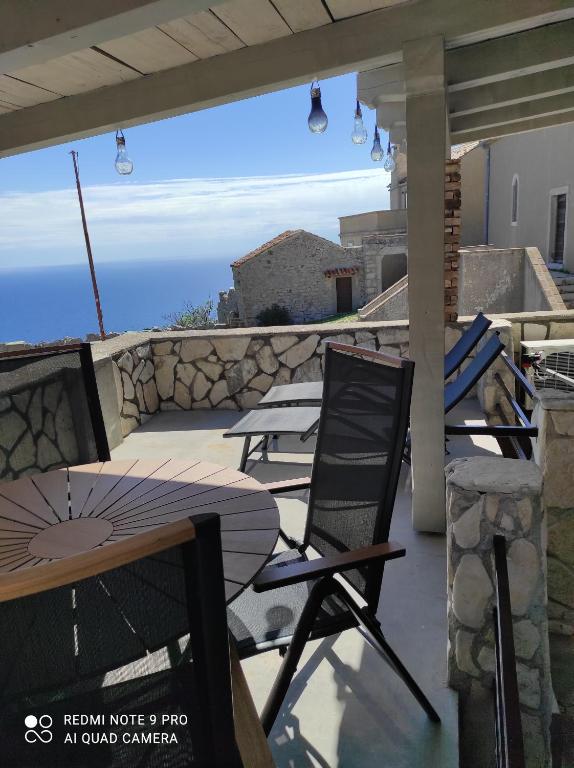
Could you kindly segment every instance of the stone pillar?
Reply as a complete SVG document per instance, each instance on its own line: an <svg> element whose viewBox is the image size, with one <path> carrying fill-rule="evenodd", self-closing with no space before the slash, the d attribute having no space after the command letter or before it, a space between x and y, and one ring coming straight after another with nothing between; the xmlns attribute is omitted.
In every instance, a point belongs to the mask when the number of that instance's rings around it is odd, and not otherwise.
<svg viewBox="0 0 574 768"><path fill-rule="evenodd" d="M408 256L410 355L416 364L411 416L413 501L412 505L413 525L416 530L441 532L445 529L444 463L444 183L446 148L446 110L443 39L439 36L407 42L403 48L406 88L406 113L409 160L408 199Z"/></svg>
<svg viewBox="0 0 574 768"><path fill-rule="evenodd" d="M537 393L532 420L539 428L538 438L533 441L534 457L542 472L544 480L544 503L548 524L548 610L550 631L559 634L574 636L574 482L573 478L574 456L574 396L570 393L548 390L542 390Z"/></svg>
<svg viewBox="0 0 574 768"><path fill-rule="evenodd" d="M452 160L448 159L445 165L444 248L444 304L445 322L455 322L458 318L458 295L460 232L461 184L460 160Z"/></svg>
<svg viewBox="0 0 574 768"><path fill-rule="evenodd" d="M553 697L551 684L546 605L545 552L545 522L542 504L542 480L540 471L533 462L487 457L473 457L453 461L446 467L447 487L448 630L449 634L448 673L449 686L466 692L477 686L491 688L495 667L493 614L495 585L492 541L495 534L502 534L508 541L507 555L520 702L527 765L533 768L550 765L550 725Z"/></svg>

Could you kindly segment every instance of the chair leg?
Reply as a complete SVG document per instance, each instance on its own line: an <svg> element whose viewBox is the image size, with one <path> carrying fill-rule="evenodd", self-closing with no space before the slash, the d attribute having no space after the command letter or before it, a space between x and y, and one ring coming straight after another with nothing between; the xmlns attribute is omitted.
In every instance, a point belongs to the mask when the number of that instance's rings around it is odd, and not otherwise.
<svg viewBox="0 0 574 768"><path fill-rule="evenodd" d="M391 665L424 710L431 721L439 723L440 718L427 698L407 669L386 640L377 621L365 611L356 606L345 591L344 598L346 603L362 626L365 631L370 638L372 647ZM342 596L343 588L337 593Z"/></svg>
<svg viewBox="0 0 574 768"><path fill-rule="evenodd" d="M306 643L308 639L322 603L326 596L333 592L334 580L330 577L325 577L317 582L312 589L297 625L296 629L262 713L261 719L264 732L268 736L273 726L296 670Z"/></svg>
<svg viewBox="0 0 574 768"><path fill-rule="evenodd" d="M245 439L239 468L239 471L244 472L249 454L249 449L250 447L251 437L246 435Z"/></svg>
<svg viewBox="0 0 574 768"><path fill-rule="evenodd" d="M264 435L260 444L261 448L262 460L264 463L269 461L268 455L269 441L269 435Z"/></svg>
<svg viewBox="0 0 574 768"><path fill-rule="evenodd" d="M284 532L281 527L279 530L279 536L290 549L299 549L302 545L302 543L295 539L289 536Z"/></svg>

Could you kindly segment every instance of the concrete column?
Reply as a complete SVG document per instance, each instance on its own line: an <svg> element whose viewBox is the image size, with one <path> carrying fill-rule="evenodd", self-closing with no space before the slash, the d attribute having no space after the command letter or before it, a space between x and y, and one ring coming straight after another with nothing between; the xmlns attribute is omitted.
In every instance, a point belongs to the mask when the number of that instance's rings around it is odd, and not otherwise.
<svg viewBox="0 0 574 768"><path fill-rule="evenodd" d="M441 532L445 529L444 449L444 384L443 377L444 355L444 185L446 146L446 107L443 40L439 36L407 42L403 49L406 84L406 116L409 165L408 186L408 268L409 290L410 354L416 364L411 416L413 503L413 527L419 531Z"/></svg>

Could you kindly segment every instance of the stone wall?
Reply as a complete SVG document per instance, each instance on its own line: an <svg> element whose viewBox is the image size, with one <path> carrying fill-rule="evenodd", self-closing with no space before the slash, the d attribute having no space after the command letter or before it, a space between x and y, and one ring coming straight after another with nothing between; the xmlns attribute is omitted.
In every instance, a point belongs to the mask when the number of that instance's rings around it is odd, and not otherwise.
<svg viewBox="0 0 574 768"><path fill-rule="evenodd" d="M31 386L27 384L0 397L0 481L9 480L71 464L81 463L73 416L73 408L65 383L65 376L61 373L39 379Z"/></svg>
<svg viewBox="0 0 574 768"><path fill-rule="evenodd" d="M514 349L517 355L520 351L520 341L535 341L561 339L574 339L574 310L565 310L558 311L507 313L488 316L499 318L503 317L511 323Z"/></svg>
<svg viewBox="0 0 574 768"><path fill-rule="evenodd" d="M445 164L444 249L444 304L445 322L453 322L457 320L459 308L458 295L459 276L458 272L459 264L460 229L461 185L460 160L449 160Z"/></svg>
<svg viewBox="0 0 574 768"><path fill-rule="evenodd" d="M474 687L491 689L495 667L493 609L495 605L495 579L493 557L493 536L501 533L507 541L507 557L520 704L527 765L536 768L550 764L550 725L553 697L550 670L546 605L546 536L542 497L542 478L539 469L531 462L500 458L474 457L452 461L446 468L447 488L448 629L449 636L448 669L449 685L468 694Z"/></svg>
<svg viewBox="0 0 574 768"><path fill-rule="evenodd" d="M337 333L326 326L316 326L310 331L305 327L287 330L275 329L271 332L255 328L238 336L177 338L152 342L153 357L155 361L156 380L161 410L214 408L227 409L249 409L255 407L265 392L273 385L322 380L324 345L326 339L383 349L395 355L408 355L408 329L400 327L376 331L366 330L360 326Z"/></svg>
<svg viewBox="0 0 574 768"><path fill-rule="evenodd" d="M112 357L112 365L117 395L117 403L121 424L122 435L125 436L146 421L154 413L159 410L159 403L158 390L156 384L156 373L151 344L149 342L123 350Z"/></svg>
<svg viewBox="0 0 574 768"><path fill-rule="evenodd" d="M115 410L125 436L158 410L215 408L224 409L248 409L254 407L272 385L321 379L325 339L329 339L381 349L395 355L408 355L408 322L395 322L325 324L321 325L139 334L134 333L93 345L97 374L103 359L112 358L118 403L103 402L104 413L109 415L106 425L110 435L111 411ZM488 408L492 409L497 400L493 379L496 367L485 374L482 389L470 391L469 397L479 396ZM445 345L447 349L455 343L473 318L462 318L459 323L448 325L445 329ZM510 350L512 342L509 323L497 319L488 334L498 332ZM99 379L100 398L103 394L102 373ZM110 441L113 448L118 441Z"/></svg>
<svg viewBox="0 0 574 768"><path fill-rule="evenodd" d="M523 311L529 316L539 312L566 312L566 308L557 288L537 248L496 249L486 246L459 249L456 266L453 260L449 279L445 279L445 292L458 290L458 305L457 310L460 315L474 315L481 310L484 314L505 316ZM367 321L408 319L408 282L401 281L397 286L396 296L392 288L359 310L359 318ZM449 257L456 258L453 252ZM402 291L397 290L402 284ZM446 285L450 281L450 287Z"/></svg>
<svg viewBox="0 0 574 768"><path fill-rule="evenodd" d="M460 250L459 279L459 309L462 314L470 314L480 310L487 314L500 314L521 312L556 311L565 311L566 307L538 249L521 247L505 249L496 249L489 246L478 246Z"/></svg>
<svg viewBox="0 0 574 768"><path fill-rule="evenodd" d="M550 631L559 634L574 636L574 483L573 478L574 456L574 396L570 393L542 389L538 394L533 413L533 422L538 426L539 434L533 445L534 458L541 470L544 480L544 502L548 523L548 607Z"/></svg>

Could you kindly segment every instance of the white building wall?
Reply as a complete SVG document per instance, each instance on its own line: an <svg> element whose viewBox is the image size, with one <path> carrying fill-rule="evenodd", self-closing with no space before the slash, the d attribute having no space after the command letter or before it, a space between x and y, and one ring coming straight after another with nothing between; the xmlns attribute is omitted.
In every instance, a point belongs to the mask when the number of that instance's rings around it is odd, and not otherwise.
<svg viewBox="0 0 574 768"><path fill-rule="evenodd" d="M503 248L526 246L536 246L547 262L549 258L551 195L552 191L565 191L567 195L567 207L564 264L565 268L574 273L574 124L565 124L535 131L506 137L493 142L491 146L489 242L496 247ZM518 175L518 218L516 224L511 223L512 195L512 183L514 175Z"/></svg>

